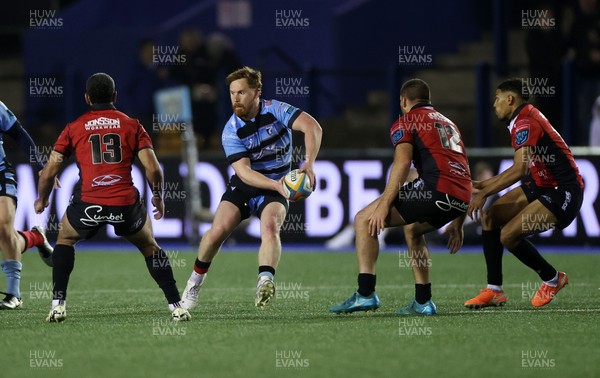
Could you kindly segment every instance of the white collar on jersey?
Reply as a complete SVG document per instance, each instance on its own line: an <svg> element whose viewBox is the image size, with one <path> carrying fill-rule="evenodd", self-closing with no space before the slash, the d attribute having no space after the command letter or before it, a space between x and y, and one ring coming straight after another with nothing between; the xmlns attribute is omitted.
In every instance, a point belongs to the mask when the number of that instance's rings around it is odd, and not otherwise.
<svg viewBox="0 0 600 378"><path fill-rule="evenodd" d="M518 117L518 115L514 117L507 126L507 127L509 131L509 133L512 133L512 131L514 127L516 120Z"/></svg>

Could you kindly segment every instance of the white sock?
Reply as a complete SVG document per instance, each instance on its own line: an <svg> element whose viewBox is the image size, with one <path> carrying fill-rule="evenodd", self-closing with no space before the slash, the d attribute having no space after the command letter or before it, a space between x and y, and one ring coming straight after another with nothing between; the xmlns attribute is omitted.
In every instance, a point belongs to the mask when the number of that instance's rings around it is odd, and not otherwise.
<svg viewBox="0 0 600 378"><path fill-rule="evenodd" d="M200 274L194 271L193 271L189 279L189 281L193 282L196 285L202 285L205 279L207 273Z"/></svg>
<svg viewBox="0 0 600 378"><path fill-rule="evenodd" d="M502 285L494 285L488 284L487 287L487 289L490 289L494 291L501 292L503 291Z"/></svg>
<svg viewBox="0 0 600 378"><path fill-rule="evenodd" d="M547 285L553 287L557 287L558 283L558 272L557 272L554 278L548 281L542 281Z"/></svg>
<svg viewBox="0 0 600 378"><path fill-rule="evenodd" d="M258 280L265 280L267 279L274 280L274 276L272 273L265 271L258 274Z"/></svg>
<svg viewBox="0 0 600 378"><path fill-rule="evenodd" d="M51 307L53 308L59 305L62 305L66 307L66 300L60 300L54 299L53 298Z"/></svg>

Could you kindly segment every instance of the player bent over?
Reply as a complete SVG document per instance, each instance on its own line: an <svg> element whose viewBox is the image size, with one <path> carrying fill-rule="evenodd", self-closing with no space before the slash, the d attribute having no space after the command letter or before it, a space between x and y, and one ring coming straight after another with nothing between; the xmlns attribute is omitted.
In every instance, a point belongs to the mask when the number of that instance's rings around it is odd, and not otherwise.
<svg viewBox="0 0 600 378"><path fill-rule="evenodd" d="M7 287L4 299L0 301L0 310L19 309L22 305L20 290L20 274L22 269L21 256L27 249L36 246L43 261L48 265L52 266L52 248L48 242L42 228L38 226L33 227L31 231L17 231L14 227L14 221L17 203L17 183L14 170L8 161L2 143L2 138L4 134L8 135L16 141L23 152L30 158L35 174L42 168L41 160L36 145L27 132L21 125L14 114L0 100L0 247L3 259L1 266L7 282Z"/></svg>
<svg viewBox="0 0 600 378"><path fill-rule="evenodd" d="M188 312L180 306L180 298L168 257L155 241L152 232L152 224L137 190L132 183L131 169L135 156L140 160L153 193L154 219L161 219L164 213L164 205L162 197L163 174L153 150L151 141L142 124L115 109L116 94L114 81L108 74L96 73L87 80L85 98L90 110L65 127L55 144L48 163L42 171L39 183L39 197L34 203L36 212L41 213L48 205L48 199L52 189L52 182L68 158L74 154L80 171L80 179L64 215L53 255L53 293L52 308L46 320L50 322L62 322L66 317L67 284L74 265L74 246L79 240L92 238L106 223L114 226L116 234L124 237L138 248L145 258L148 271L164 293L174 320L187 320L191 318Z"/></svg>
<svg viewBox="0 0 600 378"><path fill-rule="evenodd" d="M230 181L217 209L210 229L203 235L193 270L182 296L182 306L189 309L197 306L200 288L204 281L211 263L225 240L240 223L252 214L260 218L261 243L258 254L258 280L254 305L261 308L269 302L275 293L274 275L282 252L279 232L288 210L288 199L282 184L283 177L291 170L292 150L292 130L301 131L304 135L306 153L305 164L299 169L307 174L313 187L315 183L314 163L320 147L322 130L317 121L305 112L291 105L274 100L261 99L262 77L260 72L246 66L228 75L227 80L233 112L222 133L222 144L228 160L235 172Z"/></svg>
<svg viewBox="0 0 600 378"><path fill-rule="evenodd" d="M505 80L497 87L494 104L495 111L498 118L507 122L512 145L515 150L513 165L501 174L481 182L473 182L473 187L480 190L472 201L468 211L469 216L478 218L481 212L484 257L486 261L488 286L479 295L465 302L465 307L474 308L504 305L507 299L502 287L502 258L504 246L524 264L536 272L543 282L540 288L531 300L533 306L538 307L548 304L568 282L567 274L558 271L542 257L536 248L526 237L553 228L564 229L574 220L582 204L584 184L570 149L559 134L541 112L528 102L528 92L520 78ZM502 196L486 211L481 211L486 198L507 188L522 178L523 184Z"/></svg>
<svg viewBox="0 0 600 378"><path fill-rule="evenodd" d="M390 132L394 150L394 158L387 184L381 196L355 215L356 249L359 270L358 279L358 289L347 301L329 308L332 313L345 313L378 309L380 301L375 291L376 279L375 267L379 251L378 234L386 227L404 226L404 231L415 282L415 299L409 304L395 312L400 315L420 314L433 315L437 310L431 298L431 283L429 273L429 256L424 235L441 227L450 222L446 230L449 235L448 249L454 254L463 244L463 224L471 195L471 182L468 162L460 132L453 122L435 110L430 101L430 90L427 83L419 79L411 79L404 83L400 92L400 103L403 114L393 125ZM419 175L417 179L402 186L409 172L412 159Z"/></svg>

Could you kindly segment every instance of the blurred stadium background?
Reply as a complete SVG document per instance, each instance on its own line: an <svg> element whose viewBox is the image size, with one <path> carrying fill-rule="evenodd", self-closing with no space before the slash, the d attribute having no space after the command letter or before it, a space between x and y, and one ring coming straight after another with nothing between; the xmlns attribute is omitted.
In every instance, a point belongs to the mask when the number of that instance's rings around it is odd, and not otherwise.
<svg viewBox="0 0 600 378"><path fill-rule="evenodd" d="M154 225L157 238L164 242L195 243L206 227L207 214L215 209L228 179L227 165L220 147L220 132L231 111L224 76L242 64L261 69L264 79L263 97L290 102L317 117L325 132L317 167L319 191L304 202L294 204L281 235L285 243L305 243L340 248L352 247L352 236L348 226L357 211L382 191L392 155L388 134L389 126L399 113L398 92L402 80L417 76L429 82L435 107L461 127L474 175L495 174L510 165L512 154L506 129L495 117L491 106L495 86L502 77L519 76L528 81L534 103L539 107L574 150L586 182L585 199L580 216L566 230L536 237L540 243L594 248L600 240L598 188L600 156L593 128L599 127L600 63L600 3L595 0L549 1L468 0L428 3L364 0L293 1L285 0L198 0L159 1L75 0L36 0L25 2L8 1L0 15L0 99L15 112L46 156L64 125L86 110L83 98L85 79L94 72L107 72L117 80L118 109L140 119L154 140L158 155L165 168L167 217ZM54 194L52 207L40 218L29 205L35 199L35 179L23 156L6 140L10 160L19 164L19 205L16 223L17 230L44 222L51 233L55 232L77 178L75 165L69 166L60 177L64 187ZM191 92L192 124L160 109L154 97L158 90L184 85ZM252 221L234 235L230 243L257 243L258 222ZM479 245L477 224L467 228L467 244ZM185 149L186 132L194 131L197 150ZM387 244L403 244L402 235L395 231L386 236ZM110 230L96 241L109 244L117 240ZM134 171L138 187L145 193L141 172ZM301 147L294 150L294 162L302 161ZM203 212L193 202L200 190Z"/></svg>
<svg viewBox="0 0 600 378"><path fill-rule="evenodd" d="M263 311L253 307L258 224L254 219L237 230L213 265L192 322L177 325L170 320L161 293L144 269L142 257L109 231L80 246L69 289L69 319L61 325L44 323L51 300L51 272L33 252L24 253L22 278L23 310L0 313L2 377L48 377L276 377L399 376L440 377L599 377L598 309L600 224L599 176L600 164L600 47L600 0L465 0L443 1L350 0L5 0L0 8L0 100L13 110L47 157L63 126L87 110L83 97L86 77L101 70L116 78L119 109L140 119L152 137L165 173L167 216L153 225L156 237L169 256L180 290L191 272L198 241L223 192L230 173L220 145L220 132L231 111L224 79L228 72L244 64L260 69L264 77L263 97L290 102L315 116L323 127L324 137L316 168L319 190L305 201L292 204L281 234L285 253L277 273L277 299ZM471 222L465 227L466 245L460 255L434 255L432 277L438 316L400 319L392 313L414 297L410 263L400 229L384 236L387 252L379 256L377 289L383 303L378 312L345 316L329 314L328 307L348 296L357 283L351 222L356 211L379 195L392 160L388 128L399 113L398 94L402 80L417 76L429 82L435 107L459 125L468 151L472 173L477 178L489 177L510 166L512 159L508 133L492 112L495 84L509 75L526 79L534 101L572 147L586 183L584 203L578 218L565 230L534 237L552 263L569 273L572 282L548 307L533 309L529 301L540 286L537 276L511 256L504 257L504 286L510 299L506 307L467 311L462 304L486 282L479 225ZM19 230L43 223L53 243L77 177L77 167L71 163L59 176L63 187L53 194L51 207L41 217L33 213L36 180L27 160L10 138L3 139L9 160L17 166L19 203L15 226ZM445 251L443 235L427 235L432 252ZM149 198L141 170L134 166L135 185ZM293 152L295 165L303 159L300 134ZM182 101L187 90L191 98L189 119Z"/></svg>

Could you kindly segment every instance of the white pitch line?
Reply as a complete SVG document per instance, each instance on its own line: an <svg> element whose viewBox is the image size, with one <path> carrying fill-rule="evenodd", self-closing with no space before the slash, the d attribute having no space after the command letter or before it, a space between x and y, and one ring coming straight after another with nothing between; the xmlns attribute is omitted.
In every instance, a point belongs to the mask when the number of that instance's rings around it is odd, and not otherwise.
<svg viewBox="0 0 600 378"><path fill-rule="evenodd" d="M279 281L285 290L342 290L350 291L355 288L351 285L335 285L313 286L305 286L299 281ZM86 294L91 294L136 293L153 293L157 290L153 288L151 289L103 289L85 290L69 289L69 293ZM433 289L462 289L481 288L483 285L471 284L433 284ZM229 292L255 290L254 286L250 285L246 287L210 288L212 287L201 288L203 291L214 292ZM377 289L414 289L414 284L401 284L399 285L378 285ZM524 281L524 283L504 284L504 288L513 288L522 289L524 285L530 284ZM596 284L581 282L577 282L577 287L583 287L596 286ZM22 290L22 293L36 293L40 290ZM530 287L527 291L533 291ZM508 292L509 296L512 293ZM292 285L299 285L298 287Z"/></svg>
<svg viewBox="0 0 600 378"><path fill-rule="evenodd" d="M461 314L475 314L484 313L489 314L512 313L535 313L539 311L544 313L551 312L563 313L588 312L600 312L600 308L593 308L583 309L579 308L571 309L560 309L544 308L543 310L529 309L530 310L508 309L499 309L496 311L491 311L483 309L477 309L462 311L440 312L440 315L444 315L446 314L450 315Z"/></svg>

